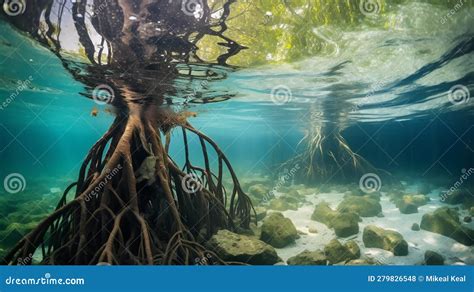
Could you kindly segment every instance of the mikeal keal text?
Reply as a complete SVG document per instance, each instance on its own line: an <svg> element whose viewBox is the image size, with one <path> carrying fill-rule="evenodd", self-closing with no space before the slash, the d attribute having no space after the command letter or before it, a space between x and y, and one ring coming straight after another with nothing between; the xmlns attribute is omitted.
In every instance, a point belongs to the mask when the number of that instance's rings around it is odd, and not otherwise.
<svg viewBox="0 0 474 292"><path fill-rule="evenodd" d="M447 275L443 276L435 275L428 275L426 276L425 277L425 282L466 282L466 275L462 276Z"/></svg>

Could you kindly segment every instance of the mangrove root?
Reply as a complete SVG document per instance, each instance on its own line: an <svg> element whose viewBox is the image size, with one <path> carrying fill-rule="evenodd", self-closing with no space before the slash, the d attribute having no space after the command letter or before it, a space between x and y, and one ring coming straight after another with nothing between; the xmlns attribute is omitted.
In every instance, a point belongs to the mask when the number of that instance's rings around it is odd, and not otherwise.
<svg viewBox="0 0 474 292"><path fill-rule="evenodd" d="M81 167L78 181L67 188L55 211L15 245L4 259L6 264L15 264L20 259L33 254L45 264L193 264L205 257L207 263L223 264L219 257L204 247L203 243L220 228L248 228L250 222L251 202L243 192L229 161L213 141L186 122L175 126L182 129L186 163L180 168L168 153L171 138L169 127L166 123L146 118L146 114L132 114L122 117L117 117L107 133L92 147ZM188 142L188 135L196 135L202 148L204 167L198 167L191 164ZM216 173L211 171L211 164L207 148L209 144L217 155L218 169ZM233 189L229 194L223 184L224 172L229 173L233 183ZM76 190L75 196L68 201L68 194L75 186Z"/></svg>

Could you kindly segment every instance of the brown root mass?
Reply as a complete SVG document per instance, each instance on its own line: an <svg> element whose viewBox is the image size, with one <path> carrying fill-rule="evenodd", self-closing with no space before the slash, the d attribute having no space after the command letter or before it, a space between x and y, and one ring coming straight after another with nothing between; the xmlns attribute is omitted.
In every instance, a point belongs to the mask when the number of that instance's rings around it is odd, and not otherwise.
<svg viewBox="0 0 474 292"><path fill-rule="evenodd" d="M81 167L78 181L67 188L55 211L28 234L8 253L4 260L8 264L13 264L31 254L41 253L42 264L193 264L203 258L213 258L212 263L225 263L201 244L220 228L234 229L239 227L248 228L250 222L251 202L243 192L229 161L213 141L187 123L174 126L182 129L186 164L181 169L169 155L170 133L165 121L148 119L144 109L137 105L127 116L118 116L108 131L93 145ZM201 145L204 167L195 166L191 163L188 144L188 135L196 135ZM146 161L153 161L148 179L137 179L137 175ZM217 153L218 172L212 173L207 146ZM224 175L226 171L230 174L233 185L232 191L228 194L223 184ZM72 201L67 199L68 192L76 186L76 193ZM190 190L185 183L195 185Z"/></svg>

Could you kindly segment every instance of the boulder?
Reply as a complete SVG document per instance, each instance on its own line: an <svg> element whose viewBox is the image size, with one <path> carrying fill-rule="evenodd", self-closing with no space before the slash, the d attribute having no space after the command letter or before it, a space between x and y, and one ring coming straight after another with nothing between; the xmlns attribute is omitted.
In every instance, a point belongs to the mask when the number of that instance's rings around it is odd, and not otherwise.
<svg viewBox="0 0 474 292"><path fill-rule="evenodd" d="M330 227L333 220L338 214L338 212L333 210L329 207L328 203L324 202L322 202L317 205L316 205L311 217L312 220L322 223Z"/></svg>
<svg viewBox="0 0 474 292"><path fill-rule="evenodd" d="M289 265L326 265L330 264L326 256L321 250L313 251L304 250L304 251L297 255L289 258L287 261L288 266Z"/></svg>
<svg viewBox="0 0 474 292"><path fill-rule="evenodd" d="M418 207L425 205L429 202L430 198L426 196L421 194L412 194L408 195L404 195L399 199L395 199L396 205L399 209L402 214L408 214L417 213L418 211Z"/></svg>
<svg viewBox="0 0 474 292"><path fill-rule="evenodd" d="M468 223L472 222L472 217L470 216L465 216L463 219L464 222Z"/></svg>
<svg viewBox="0 0 474 292"><path fill-rule="evenodd" d="M351 240L349 241L347 241L344 245L350 252L353 257L355 258L359 258L361 255L360 249L358 245L355 241Z"/></svg>
<svg viewBox="0 0 474 292"><path fill-rule="evenodd" d="M294 242L298 238L298 234L296 229L294 225L290 219L286 218L280 213L272 213L265 218L261 227L261 234L260 239L265 242L277 248L282 248Z"/></svg>
<svg viewBox="0 0 474 292"><path fill-rule="evenodd" d="M334 229L337 236L340 237L347 237L358 233L359 231L359 224L358 226L359 217L357 214L349 212L350 213L340 213L336 215L331 223L331 225Z"/></svg>
<svg viewBox="0 0 474 292"><path fill-rule="evenodd" d="M360 250L358 246L354 241L350 241L343 245L336 239L332 239L324 248L324 252L328 259L331 264L334 264L347 261L356 259L360 257Z"/></svg>
<svg viewBox="0 0 474 292"><path fill-rule="evenodd" d="M370 217L377 216L381 211L382 213L382 208L379 202L375 199L369 196L348 196L338 205L337 210L342 213L347 212L352 212L357 214L362 217Z"/></svg>
<svg viewBox="0 0 474 292"><path fill-rule="evenodd" d="M408 255L408 245L401 234L395 231L390 230L386 230L382 228L373 225L369 225L364 228L363 235L363 240L365 247L370 248L380 248L385 250L390 251L396 256L404 256Z"/></svg>
<svg viewBox="0 0 474 292"><path fill-rule="evenodd" d="M429 250L427 250L424 255L424 260L426 265L444 265L444 257L441 255L433 251Z"/></svg>
<svg viewBox="0 0 474 292"><path fill-rule="evenodd" d="M468 190L464 189L456 189L451 191L449 191L441 195L441 200L445 203L453 205L457 204L461 204L468 200L471 195L470 195Z"/></svg>
<svg viewBox="0 0 474 292"><path fill-rule="evenodd" d="M420 228L424 230L430 231L436 233L449 237L465 245L470 246L474 244L474 230L462 225L459 219L459 215L457 211L446 207L439 208L431 213L424 214L421 221Z"/></svg>
<svg viewBox="0 0 474 292"><path fill-rule="evenodd" d="M430 198L429 197L422 194L411 194L403 196L403 200L409 203L412 203L419 207L427 204L430 200Z"/></svg>
<svg viewBox="0 0 474 292"><path fill-rule="evenodd" d="M418 206L415 204L411 202L408 202L404 200L399 200L396 204L401 214L410 214L417 213L418 211Z"/></svg>
<svg viewBox="0 0 474 292"><path fill-rule="evenodd" d="M359 228L358 224L360 217L356 213L352 212L347 212L341 213L330 208L326 202L320 202L316 207L310 219L320 222L324 224L329 228L334 228L335 232L338 237L346 237L359 233Z"/></svg>
<svg viewBox="0 0 474 292"><path fill-rule="evenodd" d="M281 198L275 198L270 201L269 208L270 209L278 211L294 210L295 212L298 208L297 204L287 202Z"/></svg>
<svg viewBox="0 0 474 292"><path fill-rule="evenodd" d="M248 195L253 198L258 202L270 199L271 195L270 192L270 188L263 184L259 183L252 185L248 188Z"/></svg>
<svg viewBox="0 0 474 292"><path fill-rule="evenodd" d="M418 223L413 223L411 227L411 230L415 231L419 231L420 229L420 227Z"/></svg>
<svg viewBox="0 0 474 292"><path fill-rule="evenodd" d="M262 241L250 236L236 234L227 230L220 230L207 242L207 246L217 254L222 259L228 261L240 262L255 265L272 265L282 260L278 256L274 248Z"/></svg>

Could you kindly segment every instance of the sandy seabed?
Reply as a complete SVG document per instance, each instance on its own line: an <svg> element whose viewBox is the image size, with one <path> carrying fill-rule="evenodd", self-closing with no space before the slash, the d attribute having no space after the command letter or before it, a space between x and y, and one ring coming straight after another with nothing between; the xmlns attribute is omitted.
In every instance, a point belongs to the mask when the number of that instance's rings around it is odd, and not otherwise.
<svg viewBox="0 0 474 292"><path fill-rule="evenodd" d="M353 240L359 245L361 252L361 258L371 258L377 263L383 265L418 265L423 264L425 250L431 250L445 256L445 265L474 265L474 247L466 246L448 237L424 230L414 231L410 229L414 222L420 224L422 216L426 213L432 212L438 208L447 205L441 202L438 195L442 190L433 190L427 195L431 199L427 204L418 208L418 213L410 214L401 214L399 210L383 191L380 202L384 217L363 217L359 225L359 231L358 235L338 239L343 243L349 240ZM333 230L321 223L311 220L311 216L314 210L314 206L323 201L327 202L331 208L336 209L337 205L343 200L344 194L332 192L315 194L306 196L307 203L295 211L289 210L282 212L284 216L292 220L297 229L302 232L299 238L293 244L283 248L276 249L277 253L285 262L291 257L296 255L305 250L323 250L330 240L337 238ZM405 256L394 256L392 252L376 248L365 248L362 239L362 232L366 225L376 225L385 229L395 230L402 234L409 246L409 254ZM406 190L416 192L417 185L410 185ZM461 218L468 215L468 211L460 208ZM474 222L468 223L463 222L467 227L474 228ZM313 234L309 232L309 228L316 228L318 232Z"/></svg>

